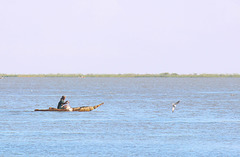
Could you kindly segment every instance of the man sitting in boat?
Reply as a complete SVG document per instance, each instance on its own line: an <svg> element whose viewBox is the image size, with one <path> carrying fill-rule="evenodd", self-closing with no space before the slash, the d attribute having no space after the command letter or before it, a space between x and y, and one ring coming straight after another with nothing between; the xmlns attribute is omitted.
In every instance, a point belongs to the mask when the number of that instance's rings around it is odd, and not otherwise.
<svg viewBox="0 0 240 157"><path fill-rule="evenodd" d="M71 109L70 104L69 106L69 101L64 102L66 98L66 96L62 96L58 104L57 109Z"/></svg>

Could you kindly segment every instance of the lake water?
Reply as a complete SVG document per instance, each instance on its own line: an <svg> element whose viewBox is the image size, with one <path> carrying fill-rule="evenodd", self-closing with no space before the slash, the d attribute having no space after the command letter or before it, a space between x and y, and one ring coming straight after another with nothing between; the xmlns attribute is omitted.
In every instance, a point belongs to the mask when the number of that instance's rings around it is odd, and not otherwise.
<svg viewBox="0 0 240 157"><path fill-rule="evenodd" d="M0 80L0 156L88 156L92 157L101 156L114 156L118 157L147 156L155 157L182 156L232 156L240 156L240 78L5 78ZM46 109L49 107L56 107L58 102L62 95L66 95L72 107L85 106L92 106L104 102L104 105L90 112L34 112L34 109ZM171 110L171 103L181 100L173 114Z"/></svg>

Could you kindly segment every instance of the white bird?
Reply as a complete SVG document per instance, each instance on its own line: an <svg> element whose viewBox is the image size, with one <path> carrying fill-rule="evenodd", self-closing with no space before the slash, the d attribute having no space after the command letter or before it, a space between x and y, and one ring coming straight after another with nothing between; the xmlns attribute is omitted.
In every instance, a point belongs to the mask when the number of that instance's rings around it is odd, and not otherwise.
<svg viewBox="0 0 240 157"><path fill-rule="evenodd" d="M174 112L176 105L181 101L177 101L177 102L172 104L172 114Z"/></svg>

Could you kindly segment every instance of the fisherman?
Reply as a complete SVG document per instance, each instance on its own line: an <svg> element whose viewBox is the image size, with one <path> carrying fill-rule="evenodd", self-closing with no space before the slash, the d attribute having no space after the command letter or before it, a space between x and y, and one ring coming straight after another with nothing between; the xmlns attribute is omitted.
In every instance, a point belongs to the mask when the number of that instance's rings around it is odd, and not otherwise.
<svg viewBox="0 0 240 157"><path fill-rule="evenodd" d="M67 107L68 106L70 107L69 102L70 101L66 101L65 103L66 96L62 96L58 104L57 109L63 109ZM64 107L65 105L66 107Z"/></svg>

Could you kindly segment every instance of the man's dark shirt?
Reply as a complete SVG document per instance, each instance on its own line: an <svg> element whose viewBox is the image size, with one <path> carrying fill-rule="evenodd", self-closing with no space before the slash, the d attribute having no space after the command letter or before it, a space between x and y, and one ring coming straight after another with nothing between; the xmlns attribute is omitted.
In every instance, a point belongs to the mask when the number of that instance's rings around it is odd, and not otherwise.
<svg viewBox="0 0 240 157"><path fill-rule="evenodd" d="M65 100L61 99L58 104L57 109L61 109L62 105L66 103L63 101Z"/></svg>

